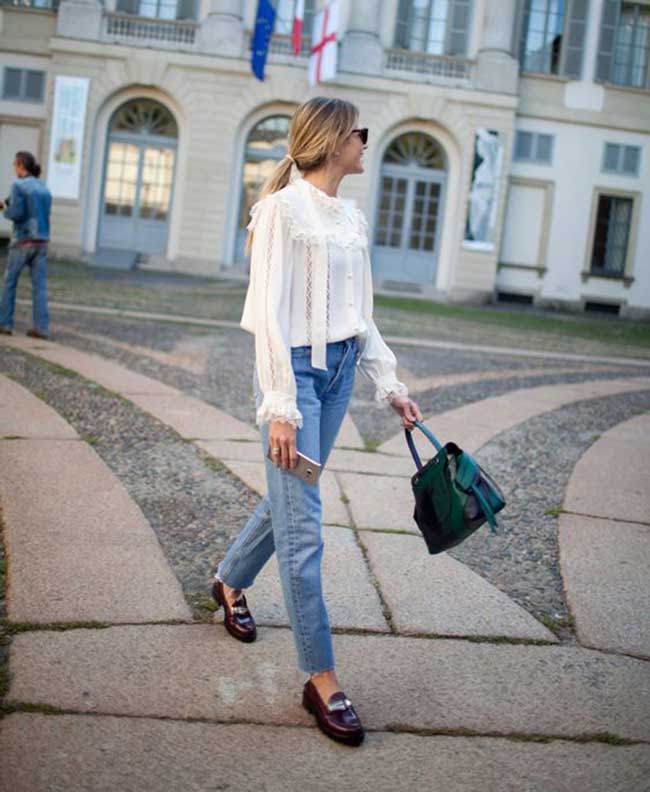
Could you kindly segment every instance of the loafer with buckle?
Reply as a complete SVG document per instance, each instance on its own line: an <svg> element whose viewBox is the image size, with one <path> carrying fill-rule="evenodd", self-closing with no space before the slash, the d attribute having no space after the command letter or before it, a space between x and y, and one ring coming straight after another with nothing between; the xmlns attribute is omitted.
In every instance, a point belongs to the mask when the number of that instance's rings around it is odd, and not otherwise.
<svg viewBox="0 0 650 792"><path fill-rule="evenodd" d="M216 580L213 585L212 592L213 598L218 606L223 606L224 610L224 625L229 633L235 638L243 642L253 642L256 638L256 626L253 618L247 606L245 596L241 594L231 606L225 598L222 581Z"/></svg>
<svg viewBox="0 0 650 792"><path fill-rule="evenodd" d="M363 741L365 734L360 720L351 703L342 691L332 695L327 703L323 702L311 680L309 680L304 684L302 702L305 709L315 716L318 726L325 735L337 741L353 746L357 746Z"/></svg>

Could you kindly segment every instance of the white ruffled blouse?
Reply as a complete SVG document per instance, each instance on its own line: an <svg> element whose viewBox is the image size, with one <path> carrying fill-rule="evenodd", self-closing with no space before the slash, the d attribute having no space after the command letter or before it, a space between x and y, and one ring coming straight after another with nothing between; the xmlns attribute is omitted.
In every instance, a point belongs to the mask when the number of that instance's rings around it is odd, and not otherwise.
<svg viewBox="0 0 650 792"><path fill-rule="evenodd" d="M294 165L290 181L286 187L267 196L252 207L249 228L253 233L250 279L240 326L254 334L257 376L264 399L257 412L257 425L280 419L302 428L302 417L296 405L296 384L291 362L290 347L312 346L311 363L314 368L326 370L326 344L357 336L360 346L359 369L375 386L377 403L386 403L394 395L407 396L407 387L396 379L396 358L383 340L373 320L373 294L366 221L361 211L345 200L329 196L301 176Z"/></svg>

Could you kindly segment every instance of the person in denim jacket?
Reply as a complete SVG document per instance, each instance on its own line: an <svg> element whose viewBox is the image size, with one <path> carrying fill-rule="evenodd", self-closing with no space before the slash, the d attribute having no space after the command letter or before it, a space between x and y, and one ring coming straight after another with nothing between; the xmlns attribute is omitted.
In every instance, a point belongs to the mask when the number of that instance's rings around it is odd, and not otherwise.
<svg viewBox="0 0 650 792"><path fill-rule="evenodd" d="M51 207L51 193L39 177L42 170L31 152L21 151L15 154L14 168L18 180L12 185L10 198L0 202L0 211L4 210L4 216L13 222L13 232L5 274L5 282L0 307L0 334L12 335L17 285L21 273L25 267L29 267L31 276L33 297L33 326L26 334L38 338L49 338L49 320L47 302L47 256L49 236L49 222Z"/></svg>

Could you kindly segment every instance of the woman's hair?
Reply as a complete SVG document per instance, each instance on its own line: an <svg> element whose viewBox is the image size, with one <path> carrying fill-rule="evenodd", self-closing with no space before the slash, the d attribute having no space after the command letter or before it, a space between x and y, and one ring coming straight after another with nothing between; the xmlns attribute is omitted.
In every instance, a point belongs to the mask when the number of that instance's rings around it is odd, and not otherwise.
<svg viewBox="0 0 650 792"><path fill-rule="evenodd" d="M41 168L33 154L27 151L20 151L16 153L15 158L29 174L37 178L41 175Z"/></svg>
<svg viewBox="0 0 650 792"><path fill-rule="evenodd" d="M299 106L292 117L290 124L287 155L283 158L263 185L258 200L285 187L288 183L293 162L303 174L322 167L334 153L336 149L351 133L357 124L359 112L356 106L346 100L322 97L314 97ZM247 240L245 252L250 253L253 235L250 231Z"/></svg>

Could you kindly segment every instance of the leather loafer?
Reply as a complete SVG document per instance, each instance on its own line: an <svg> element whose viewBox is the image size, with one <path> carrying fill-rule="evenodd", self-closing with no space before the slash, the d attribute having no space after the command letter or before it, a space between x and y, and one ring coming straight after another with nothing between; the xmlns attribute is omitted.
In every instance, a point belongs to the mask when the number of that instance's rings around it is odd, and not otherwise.
<svg viewBox="0 0 650 792"><path fill-rule="evenodd" d="M224 593L222 581L215 581L212 590L212 595L218 606L223 606L224 610L224 625L229 633L235 638L243 642L253 642L257 635L255 622L247 606L245 598L243 594L239 596L232 606L227 602Z"/></svg>
<svg viewBox="0 0 650 792"><path fill-rule="evenodd" d="M360 720L352 705L343 692L338 692L332 695L327 703L323 702L313 683L309 680L304 685L302 702L305 709L315 716L318 726L325 735L337 741L353 746L357 746L363 741L365 734Z"/></svg>

